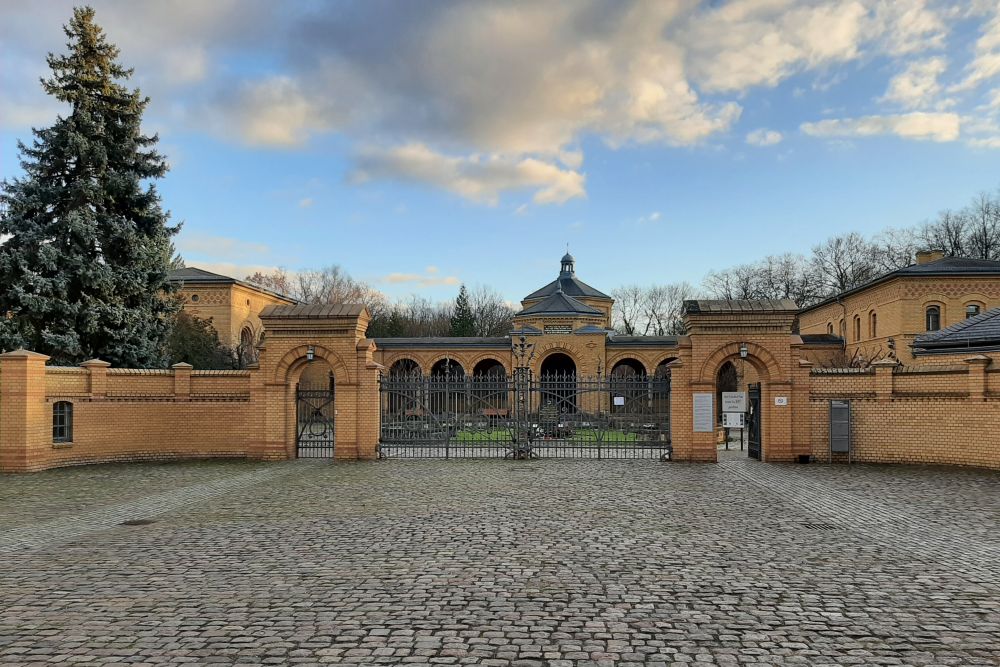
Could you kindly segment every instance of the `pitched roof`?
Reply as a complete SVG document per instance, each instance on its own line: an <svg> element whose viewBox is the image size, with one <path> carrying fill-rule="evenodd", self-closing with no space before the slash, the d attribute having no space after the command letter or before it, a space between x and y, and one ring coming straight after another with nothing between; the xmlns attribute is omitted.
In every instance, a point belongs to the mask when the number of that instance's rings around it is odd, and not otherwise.
<svg viewBox="0 0 1000 667"><path fill-rule="evenodd" d="M611 300L611 297L588 285L582 281L576 278L574 274L562 275L555 280L525 297L525 301L551 296L560 290L567 295L574 297L586 297L607 299Z"/></svg>
<svg viewBox="0 0 1000 667"><path fill-rule="evenodd" d="M745 312L779 312L798 311L798 306L790 299L737 300L722 299L724 300L699 299L684 301L684 312L692 314Z"/></svg>
<svg viewBox="0 0 1000 667"><path fill-rule="evenodd" d="M915 353L953 352L1000 349L1000 308L994 308L940 330L923 334L915 338L912 346Z"/></svg>
<svg viewBox="0 0 1000 667"><path fill-rule="evenodd" d="M358 317L364 310L364 306L359 304L299 304L295 305L268 305L260 313L260 318L277 319L318 319L352 317Z"/></svg>
<svg viewBox="0 0 1000 667"><path fill-rule="evenodd" d="M824 306L850 295L898 277L917 276L993 275L1000 275L1000 261L955 257L945 257L937 260L920 264L913 264L887 273L857 287L841 292L834 296L804 308L799 312L807 312Z"/></svg>
<svg viewBox="0 0 1000 667"><path fill-rule="evenodd" d="M174 269L168 272L168 281L177 284L189 284L238 285L285 300L293 304L300 303L297 299L263 287L259 285L195 267L186 267L178 269Z"/></svg>
<svg viewBox="0 0 1000 667"><path fill-rule="evenodd" d="M528 307L517 313L518 316L527 315L543 315L547 316L570 315L603 315L602 311L587 305L570 296L561 290L557 290L555 293L540 302Z"/></svg>

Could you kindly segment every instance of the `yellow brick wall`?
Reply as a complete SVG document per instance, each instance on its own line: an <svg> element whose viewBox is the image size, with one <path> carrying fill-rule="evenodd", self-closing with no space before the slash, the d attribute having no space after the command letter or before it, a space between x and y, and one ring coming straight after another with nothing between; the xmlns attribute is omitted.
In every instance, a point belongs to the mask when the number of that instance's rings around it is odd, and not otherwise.
<svg viewBox="0 0 1000 667"><path fill-rule="evenodd" d="M1000 469L1000 398L987 396L985 400L973 396L977 383L989 384L998 374L995 370L986 374L986 379L976 379L974 364L965 367L872 369L863 372L811 374L808 419L813 456L820 461L829 461L829 401L833 399L849 399L851 403L852 460L858 462L964 465ZM889 391L881 394L877 391L879 381L889 380ZM846 455L834 455L834 461L847 461Z"/></svg>
<svg viewBox="0 0 1000 667"><path fill-rule="evenodd" d="M201 284L188 282L178 292L185 311L201 319L210 319L219 336L220 342L230 347L236 347L240 342L241 331L247 326L258 337L263 327L259 316L262 310L268 305L293 303L285 299L238 284L230 285L219 285ZM197 295L197 301L192 300Z"/></svg>

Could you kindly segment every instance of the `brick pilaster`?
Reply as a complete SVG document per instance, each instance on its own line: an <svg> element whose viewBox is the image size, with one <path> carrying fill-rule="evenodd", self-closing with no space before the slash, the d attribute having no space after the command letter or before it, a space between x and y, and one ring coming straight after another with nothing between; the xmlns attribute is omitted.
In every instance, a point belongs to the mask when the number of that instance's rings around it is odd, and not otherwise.
<svg viewBox="0 0 1000 667"><path fill-rule="evenodd" d="M88 385L88 392L92 398L104 398L107 394L107 377L108 369L111 365L110 363L99 359L92 359L80 364L82 368L86 368L89 374Z"/></svg>
<svg viewBox="0 0 1000 667"><path fill-rule="evenodd" d="M46 410L46 377L45 364L49 357L25 350L18 350L0 355L0 432L0 472L23 472L44 468L46 453L51 450L51 416Z"/></svg>

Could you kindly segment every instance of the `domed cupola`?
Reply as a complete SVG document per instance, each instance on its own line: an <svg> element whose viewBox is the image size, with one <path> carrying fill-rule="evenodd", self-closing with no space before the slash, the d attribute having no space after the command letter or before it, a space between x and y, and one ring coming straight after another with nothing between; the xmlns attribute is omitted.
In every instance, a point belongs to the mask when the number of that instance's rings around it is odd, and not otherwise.
<svg viewBox="0 0 1000 667"><path fill-rule="evenodd" d="M561 264L560 279L565 278L572 277L575 271L574 270L575 261L573 256L568 252L561 258Z"/></svg>
<svg viewBox="0 0 1000 667"><path fill-rule="evenodd" d="M597 322L606 327L610 326L610 317L612 298L578 279L575 274L575 258L568 252L560 259L560 272L555 280L525 297L522 301L522 309L515 317L519 320L528 317L584 318L588 323Z"/></svg>

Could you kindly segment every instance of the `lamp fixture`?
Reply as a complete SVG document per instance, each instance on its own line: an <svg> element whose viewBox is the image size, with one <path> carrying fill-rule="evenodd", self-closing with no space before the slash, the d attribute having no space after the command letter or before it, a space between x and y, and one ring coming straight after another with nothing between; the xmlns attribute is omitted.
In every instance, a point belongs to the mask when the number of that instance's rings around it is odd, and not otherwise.
<svg viewBox="0 0 1000 667"><path fill-rule="evenodd" d="M739 349L739 355L741 359L746 359L748 355L748 347L745 342L740 344Z"/></svg>

